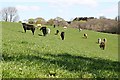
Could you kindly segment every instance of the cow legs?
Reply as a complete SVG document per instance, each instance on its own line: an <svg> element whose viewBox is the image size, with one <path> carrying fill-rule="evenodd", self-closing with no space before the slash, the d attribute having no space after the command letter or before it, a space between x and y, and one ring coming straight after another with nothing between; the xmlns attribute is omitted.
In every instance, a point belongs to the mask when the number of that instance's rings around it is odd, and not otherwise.
<svg viewBox="0 0 120 80"><path fill-rule="evenodd" d="M43 32L43 35L46 36L46 34L47 33Z"/></svg>
<svg viewBox="0 0 120 80"><path fill-rule="evenodd" d="M35 29L30 30L32 31L32 32L34 36L34 33Z"/></svg>
<svg viewBox="0 0 120 80"><path fill-rule="evenodd" d="M25 33L26 33L26 29L24 28Z"/></svg>
<svg viewBox="0 0 120 80"><path fill-rule="evenodd" d="M103 46L103 51L105 48L105 46Z"/></svg>
<svg viewBox="0 0 120 80"><path fill-rule="evenodd" d="M63 41L64 39L64 32L61 32L61 37Z"/></svg>
<svg viewBox="0 0 120 80"><path fill-rule="evenodd" d="M64 35L62 33L61 37L63 41L64 39Z"/></svg>
<svg viewBox="0 0 120 80"><path fill-rule="evenodd" d="M46 36L46 31L43 30L43 35Z"/></svg>
<svg viewBox="0 0 120 80"><path fill-rule="evenodd" d="M64 40L64 36L62 36L62 40Z"/></svg>

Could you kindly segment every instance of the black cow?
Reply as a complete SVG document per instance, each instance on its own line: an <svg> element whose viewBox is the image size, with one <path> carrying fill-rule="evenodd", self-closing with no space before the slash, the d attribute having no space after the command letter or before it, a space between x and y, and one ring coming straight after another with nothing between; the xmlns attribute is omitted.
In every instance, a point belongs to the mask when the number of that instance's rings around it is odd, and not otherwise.
<svg viewBox="0 0 120 80"><path fill-rule="evenodd" d="M105 37L103 40L106 44L107 40Z"/></svg>
<svg viewBox="0 0 120 80"><path fill-rule="evenodd" d="M105 47L105 42L101 42L99 46L100 46L100 49L101 47L104 51Z"/></svg>
<svg viewBox="0 0 120 80"><path fill-rule="evenodd" d="M88 38L88 35L86 34L84 34L84 38Z"/></svg>
<svg viewBox="0 0 120 80"><path fill-rule="evenodd" d="M60 30L56 30L55 36L56 35L58 35L59 31Z"/></svg>
<svg viewBox="0 0 120 80"><path fill-rule="evenodd" d="M63 41L64 39L64 37L65 33L63 32L61 32L61 37Z"/></svg>
<svg viewBox="0 0 120 80"><path fill-rule="evenodd" d="M57 25L53 25L55 29L56 26Z"/></svg>
<svg viewBox="0 0 120 80"><path fill-rule="evenodd" d="M26 33L26 30L31 30L34 36L35 29L35 26L33 25L28 24L24 23L22 23L25 33Z"/></svg>
<svg viewBox="0 0 120 80"><path fill-rule="evenodd" d="M45 27L41 27L40 30L42 30L44 36L46 36L47 32L47 28L44 26Z"/></svg>

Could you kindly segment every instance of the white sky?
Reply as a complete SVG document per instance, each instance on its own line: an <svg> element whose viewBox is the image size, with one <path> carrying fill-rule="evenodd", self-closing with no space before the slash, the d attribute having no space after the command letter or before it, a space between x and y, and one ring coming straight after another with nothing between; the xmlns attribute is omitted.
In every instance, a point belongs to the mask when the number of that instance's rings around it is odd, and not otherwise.
<svg viewBox="0 0 120 80"><path fill-rule="evenodd" d="M5 7L16 7L18 9L18 13L20 17L20 20L24 20L25 19L41 17L47 20L52 18L59 17L57 16L64 18L65 20L69 20L76 17L96 17L98 18L100 16L104 16L108 18L112 18L114 19L118 14L118 4L119 0L3 0L1 1L0 2L0 9L4 8Z"/></svg>

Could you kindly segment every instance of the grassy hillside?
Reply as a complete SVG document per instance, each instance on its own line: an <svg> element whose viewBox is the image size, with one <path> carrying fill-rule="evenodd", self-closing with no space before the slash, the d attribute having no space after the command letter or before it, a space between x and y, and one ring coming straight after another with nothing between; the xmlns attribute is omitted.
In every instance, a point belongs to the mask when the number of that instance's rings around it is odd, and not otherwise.
<svg viewBox="0 0 120 80"><path fill-rule="evenodd" d="M22 26L18 23L9 23L3 22L2 25L2 50L3 62L2 69L3 67L2 76L4 78L52 78L50 77L59 78L109 78L117 78L118 76L120 63L118 63L118 36L114 34L101 33L87 30L84 30L80 32L76 29L70 28L66 29L60 28L54 28L51 26L47 26L51 29L51 33L45 37L43 36L38 36L42 34L40 30L36 29L34 37L31 31L27 31L27 33L24 33ZM100 49L98 44L96 43L98 38L107 38L107 46L105 50ZM59 35L54 35L57 29L58 29L65 32L65 39L66 40L62 41ZM88 33L88 39L86 39L82 38L84 33ZM51 76L52 72L54 74L55 72L55 76Z"/></svg>

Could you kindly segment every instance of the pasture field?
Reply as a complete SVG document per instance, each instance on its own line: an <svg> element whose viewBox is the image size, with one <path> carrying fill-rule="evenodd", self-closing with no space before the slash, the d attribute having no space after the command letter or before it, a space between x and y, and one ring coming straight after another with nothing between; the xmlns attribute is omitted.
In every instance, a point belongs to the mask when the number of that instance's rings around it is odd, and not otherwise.
<svg viewBox="0 0 120 80"><path fill-rule="evenodd" d="M80 32L79 31L78 29L72 28L64 29L60 27L53 28L53 26L46 26L51 29L51 33L44 37L45 36L39 36L43 33L38 29L36 29L35 34L34 36L30 30L25 33L20 23L1 22L2 26L2 77L5 78L118 78L118 74L120 74L120 64L118 61L118 35L114 34L110 34L97 32L88 30L84 30ZM107 42L106 46L107 46L105 50L103 50L99 48L99 44L96 43L98 38L107 38ZM65 32L65 40L61 40L61 39L59 35L54 35L57 29L58 29ZM88 39L84 39L83 36L84 32L88 34Z"/></svg>

